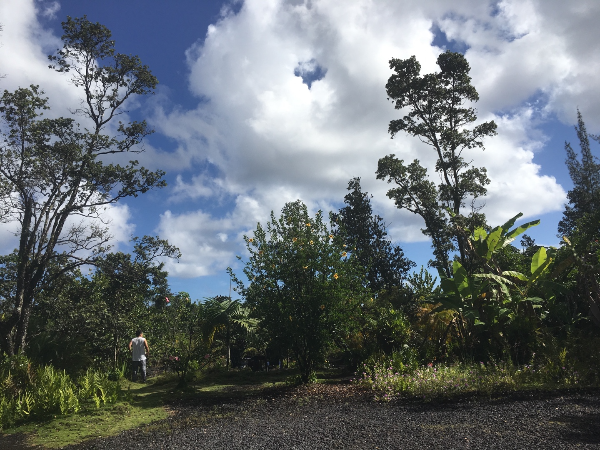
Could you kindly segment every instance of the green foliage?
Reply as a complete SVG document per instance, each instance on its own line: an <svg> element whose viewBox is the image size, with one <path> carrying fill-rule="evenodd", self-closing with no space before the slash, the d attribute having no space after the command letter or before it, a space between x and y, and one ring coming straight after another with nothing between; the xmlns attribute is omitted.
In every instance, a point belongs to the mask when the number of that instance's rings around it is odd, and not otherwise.
<svg viewBox="0 0 600 450"><path fill-rule="evenodd" d="M399 396L427 400L456 398L462 396L481 396L488 397L493 394L503 394L523 390L544 390L562 388L575 388L589 386L597 386L597 380L586 380L579 371L566 362L566 351L562 351L557 361L549 361L543 364L528 364L517 366L511 363L488 363L448 365L428 365L408 370L394 359L383 360L365 363L357 375L355 382L375 391L378 399L388 401Z"/></svg>
<svg viewBox="0 0 600 450"><path fill-rule="evenodd" d="M392 154L379 160L376 178L395 183L398 187L390 189L387 194L395 203L398 208L404 208L422 217L425 222L424 234L431 237L436 260L435 265L449 275L449 253L458 247L463 264L465 256L464 239L453 231L456 225L472 229L484 223L484 217L474 211L467 217L460 215L468 198L472 201L485 195L488 179L486 169L473 167L462 156L464 149L483 148L482 138L496 134L496 124L492 121L468 128L477 119L475 109L464 104L478 101L479 96L471 83L469 64L462 54L448 51L439 55L437 62L440 72L420 76L421 67L414 56L406 60L390 59L390 67L395 72L389 79L385 89L396 110L408 109L408 113L401 119L392 120L389 125L389 131L392 137L400 131L404 131L432 147L438 157L435 169L441 180L439 186L428 180L426 169L416 160L407 165ZM449 218L448 210L453 214Z"/></svg>
<svg viewBox="0 0 600 450"><path fill-rule="evenodd" d="M392 245L381 217L373 214L369 194L361 192L360 178L353 178L348 184L348 194L344 197L345 206L333 217L339 228L337 233L344 237L348 246L352 249L360 264L365 268L368 287L375 295L384 289L389 290L396 287L401 287L408 272L415 264L406 257L400 247Z"/></svg>
<svg viewBox="0 0 600 450"><path fill-rule="evenodd" d="M162 171L153 172L139 166L136 160L125 166L105 163L111 155L142 151L137 147L150 132L145 122L119 123L116 134L108 131L109 123L122 112L125 102L133 96L152 92L158 81L137 57L116 53L107 27L89 22L86 17L79 19L68 18L63 24L63 49L49 57L57 71L70 74L72 83L83 90L81 105L72 112L90 119L91 129L83 129L71 118L42 118L43 111L49 109L48 101L40 87L20 88L13 92L4 91L0 100L0 122L3 144L0 148L0 217L2 221L16 223L19 247L12 261L4 269L10 268L10 290L0 291L0 349L11 356L25 349L30 313L36 298L64 273L95 261L96 256L105 252L110 236L100 217L105 207L125 198L135 196L165 184ZM89 227L82 221L69 219L77 216L91 219ZM54 252L58 245L62 249L60 254ZM89 257L81 257L83 249Z"/></svg>
<svg viewBox="0 0 600 450"><path fill-rule="evenodd" d="M103 374L90 370L75 383L64 371L57 371L51 366L34 367L26 357L20 355L11 357L4 357L0 365L0 380L2 388L0 392L0 429L25 421L44 419L53 415L61 415L76 413L89 404L93 404L97 408L103 404L114 403L117 399L120 391L117 383L109 381L107 374Z"/></svg>
<svg viewBox="0 0 600 450"><path fill-rule="evenodd" d="M575 128L580 146L580 158L569 143L564 143L567 156L566 164L574 187L567 194L569 202L565 207L562 220L558 223L558 232L562 235L571 236L574 231L582 225L578 222L587 215L596 213L600 208L600 165L597 158L593 155L588 134L581 113L577 112L578 123ZM597 135L591 137L598 139Z"/></svg>
<svg viewBox="0 0 600 450"><path fill-rule="evenodd" d="M335 236L331 228L326 225L320 211L313 217L309 216L305 205L301 201L285 204L279 219L272 213L266 229L259 224L251 237L245 236L249 257L243 272L251 283L246 287L236 278L239 290L244 296L253 316L259 319L261 327L267 330L270 340L283 350L291 350L296 356L304 381L307 382L317 363L323 360L326 349L331 345L343 345L350 333L361 304L365 298L364 273L351 250L340 236Z"/></svg>
<svg viewBox="0 0 600 450"><path fill-rule="evenodd" d="M575 152L569 143L564 144L567 155L566 164L574 187L568 192L569 203L565 207L562 219L559 223L558 228L560 235L564 236L565 246L565 256L560 267L563 283L570 284L576 298L585 302L591 317L596 325L600 327L600 284L598 280L600 276L600 247L598 243L600 236L600 164L592 152L589 136L600 142L600 136L588 135L582 116L578 110L578 123L575 129L580 143L580 156Z"/></svg>
<svg viewBox="0 0 600 450"><path fill-rule="evenodd" d="M437 277L433 277L422 265L419 273L415 272L407 277L407 281L414 295L418 302L423 302L435 295L439 293L439 287L437 287Z"/></svg>
<svg viewBox="0 0 600 450"><path fill-rule="evenodd" d="M529 292L540 285L541 278L548 273L554 250L547 251L543 246L531 257L530 273L526 275L516 271L502 271L495 261L495 254L508 245L520 234L540 222L535 221L513 228L516 221L522 214L518 214L503 225L493 229L488 233L482 228L476 229L472 235L466 237L465 241L470 251L470 258L477 271L471 274L458 260L453 262L452 277L448 277L440 270L440 283L443 295L431 301L441 303L433 312L448 310L453 312L454 318L450 326L455 327L462 342L463 356L486 358L493 355L502 356L503 352L512 348L514 343L509 342L511 323L517 320L520 325L517 330L528 324L528 333L534 333L539 321L534 311L545 300L536 296L530 296ZM520 359L525 356L512 354L515 358ZM485 347L488 355L481 353Z"/></svg>
<svg viewBox="0 0 600 450"><path fill-rule="evenodd" d="M216 332L218 332L223 335L226 353L226 368L229 369L231 361L231 342L238 336L248 333L253 333L259 322L254 318L250 317L250 311L248 307L238 300L232 300L229 297L219 296L213 298L207 299L204 304L204 315L202 328L205 341L212 343Z"/></svg>
<svg viewBox="0 0 600 450"><path fill-rule="evenodd" d="M383 297L369 299L361 307L361 315L356 319L357 323L356 331L351 337L348 343L352 358L351 367L356 368L358 363L372 357L378 357L382 355L389 355L409 350L409 345L413 344L412 340L413 334L411 325L403 311L396 309Z"/></svg>
<svg viewBox="0 0 600 450"><path fill-rule="evenodd" d="M178 257L179 251L166 242L152 237L134 238L134 254L112 253L96 259L96 269L87 278L78 271L63 274L53 285L37 298L37 303L32 311L31 328L34 335L29 344L28 354L40 364L50 364L66 370L73 375L81 373L91 366L105 370L111 366L114 372L121 364L130 359L127 344L137 328L150 329L148 319L155 314L160 315L161 308L153 308L157 297L164 298L164 292L168 291L165 272L161 270L162 264L155 261L159 256Z"/></svg>
<svg viewBox="0 0 600 450"><path fill-rule="evenodd" d="M184 388L192 377L195 371L200 368L199 360L203 366L213 361L210 354L210 345L202 334L204 313L202 304L191 301L188 293L181 292L170 296L170 303L162 307L151 308L152 322L150 326L154 340L151 346L151 351L157 363L177 374L180 388Z"/></svg>

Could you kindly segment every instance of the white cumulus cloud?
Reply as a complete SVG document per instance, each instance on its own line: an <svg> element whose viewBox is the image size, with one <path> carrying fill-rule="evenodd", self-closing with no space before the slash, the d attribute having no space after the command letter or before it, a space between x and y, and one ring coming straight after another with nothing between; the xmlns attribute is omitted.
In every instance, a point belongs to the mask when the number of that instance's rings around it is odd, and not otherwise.
<svg viewBox="0 0 600 450"><path fill-rule="evenodd" d="M207 276L221 271L244 251L241 236L267 220L271 209L278 213L285 202L302 199L311 210L340 208L349 178L361 176L363 189L373 194L374 211L384 217L394 240L408 242L423 240L420 218L396 209L385 193L390 186L374 178L378 159L392 152L407 162L418 158L436 182L434 152L417 139L399 133L392 141L387 132L389 121L401 115L386 98L385 85L390 74L389 59L417 56L424 74L438 69L434 62L443 48L433 45L436 29L465 52L480 99L476 106L480 120L496 120L499 135L485 140L486 150L467 154L475 166L487 166L490 181L485 211L491 223L498 223L521 211L529 217L563 209L565 190L554 177L543 174L533 157L547 147L543 124L555 117L572 124L579 106L591 132L600 132L600 105L595 99L599 88L600 4L595 0L562 1L558 0L408 0L400 2L396 0L245 0L237 12L224 7L221 17L187 49L190 93L198 98L198 107L191 110L168 104L168 91L161 91L150 103L153 112L150 120L157 132L177 142L176 149L168 154L151 146L139 158L145 166L162 168L175 175L174 182L164 193L174 207L162 214L156 231L184 252L180 263L166 263L172 274L183 277ZM45 47L41 34L56 47L56 38L40 27L35 18L45 12L29 0L19 9L15 0L0 3L0 13L5 27L0 55L1 68L21 83L38 80L36 73L45 70L46 83L66 104L74 98L71 88L55 80L45 67ZM6 49L13 40L19 51Z"/></svg>

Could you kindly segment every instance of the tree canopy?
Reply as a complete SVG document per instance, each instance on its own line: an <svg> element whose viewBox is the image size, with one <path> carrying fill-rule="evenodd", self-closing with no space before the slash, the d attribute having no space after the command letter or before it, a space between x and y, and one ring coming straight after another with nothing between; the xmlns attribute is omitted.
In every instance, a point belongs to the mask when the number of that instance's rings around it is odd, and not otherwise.
<svg viewBox="0 0 600 450"><path fill-rule="evenodd" d="M140 151L138 145L150 131L145 122L119 123L116 134L108 130L109 123L122 112L130 96L151 93L158 81L137 57L116 54L110 31L102 25L90 22L85 18L69 19L63 23L64 47L49 57L53 63L50 67L70 75L72 83L83 90L82 102L73 112L86 118L84 129L72 118L47 119L42 117L44 111L50 108L48 99L37 85L18 89L14 92L4 91L0 103L2 143L0 147L0 202L3 206L0 217L4 222L16 222L19 245L14 262L14 287L9 296L0 299L0 348L9 355L25 348L30 311L36 295L58 276L80 265L93 262L95 257L106 250L110 236L102 215L104 208L128 197L134 197L153 188L165 186L162 171L148 171L133 160L126 166L104 162L109 155ZM62 268L51 273L46 270L51 263Z"/></svg>
<svg viewBox="0 0 600 450"><path fill-rule="evenodd" d="M290 349L295 355L301 370L303 381L307 381L329 345L340 344L346 339L352 320L365 296L364 277L359 265L342 238L335 236L331 226L325 225L321 211L311 218L306 207L300 200L285 205L278 219L273 213L265 229L260 223L251 236L245 237L249 257L243 269L250 285L245 286L236 278L238 286L253 314L268 332L271 339L284 349Z"/></svg>
<svg viewBox="0 0 600 450"><path fill-rule="evenodd" d="M394 200L397 207L406 209L422 217L425 223L423 233L431 238L435 257L435 265L450 275L449 253L457 248L463 261L466 257L464 239L455 232L456 226L474 229L485 222L483 215L478 213L474 201L486 194L486 185L490 183L485 168L472 166L463 156L463 151L476 148L483 149L483 137L496 135L496 123L490 121L469 128L477 119L475 108L467 105L478 100L477 90L471 85L469 64L462 54L448 51L439 55L437 63L441 71L420 76L421 66L414 56L406 60L390 59L390 67L395 73L391 75L386 86L387 95L394 103L395 110L408 109L408 113L399 119L392 120L388 127L392 139L400 130L417 137L435 151L437 158L435 169L441 180L437 185L428 179L427 169L416 159L408 165L392 154L380 159L376 177L398 185L387 192L388 197ZM467 201L471 201L471 212L467 216L462 213Z"/></svg>
<svg viewBox="0 0 600 450"><path fill-rule="evenodd" d="M387 231L382 217L373 214L369 194L361 191L360 178L353 178L348 184L347 188L349 192L344 198L345 205L334 217L339 229L337 233L342 235L361 265L367 270L366 276L369 289L374 293L387 289L401 286L409 271L415 264L407 258L401 248L392 244L388 237Z"/></svg>

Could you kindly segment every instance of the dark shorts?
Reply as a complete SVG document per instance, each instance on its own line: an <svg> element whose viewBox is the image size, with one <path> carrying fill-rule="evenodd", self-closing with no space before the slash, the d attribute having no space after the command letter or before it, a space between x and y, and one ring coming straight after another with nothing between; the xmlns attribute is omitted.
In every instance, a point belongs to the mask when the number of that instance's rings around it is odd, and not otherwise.
<svg viewBox="0 0 600 450"><path fill-rule="evenodd" d="M146 379L146 360L142 360L140 361L132 361L132 381L136 381L137 377L138 371L141 371L142 379L145 383Z"/></svg>

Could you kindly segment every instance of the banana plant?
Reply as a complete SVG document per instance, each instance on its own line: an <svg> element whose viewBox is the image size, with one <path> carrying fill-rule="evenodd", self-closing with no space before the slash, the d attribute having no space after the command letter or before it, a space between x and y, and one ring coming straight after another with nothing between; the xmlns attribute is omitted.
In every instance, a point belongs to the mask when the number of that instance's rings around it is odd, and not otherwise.
<svg viewBox="0 0 600 450"><path fill-rule="evenodd" d="M542 247L533 255L530 266L530 275L515 271L502 271L494 261L494 254L515 240L515 238L530 228L539 224L539 220L529 222L514 228L515 221L523 215L519 213L501 226L492 229L489 233L483 228L476 229L472 235L467 235L466 241L472 259L478 262L479 273L471 273L458 261L453 261L451 277L444 276L443 271L439 271L442 295L432 300L440 305L431 312L436 312L449 310L455 312L455 318L449 326L455 323L464 339L469 336L473 327L483 327L498 340L502 340L502 326L513 320L519 312L519 303L526 302L533 309L541 306L542 298L529 296L528 292L548 270L554 250Z"/></svg>

